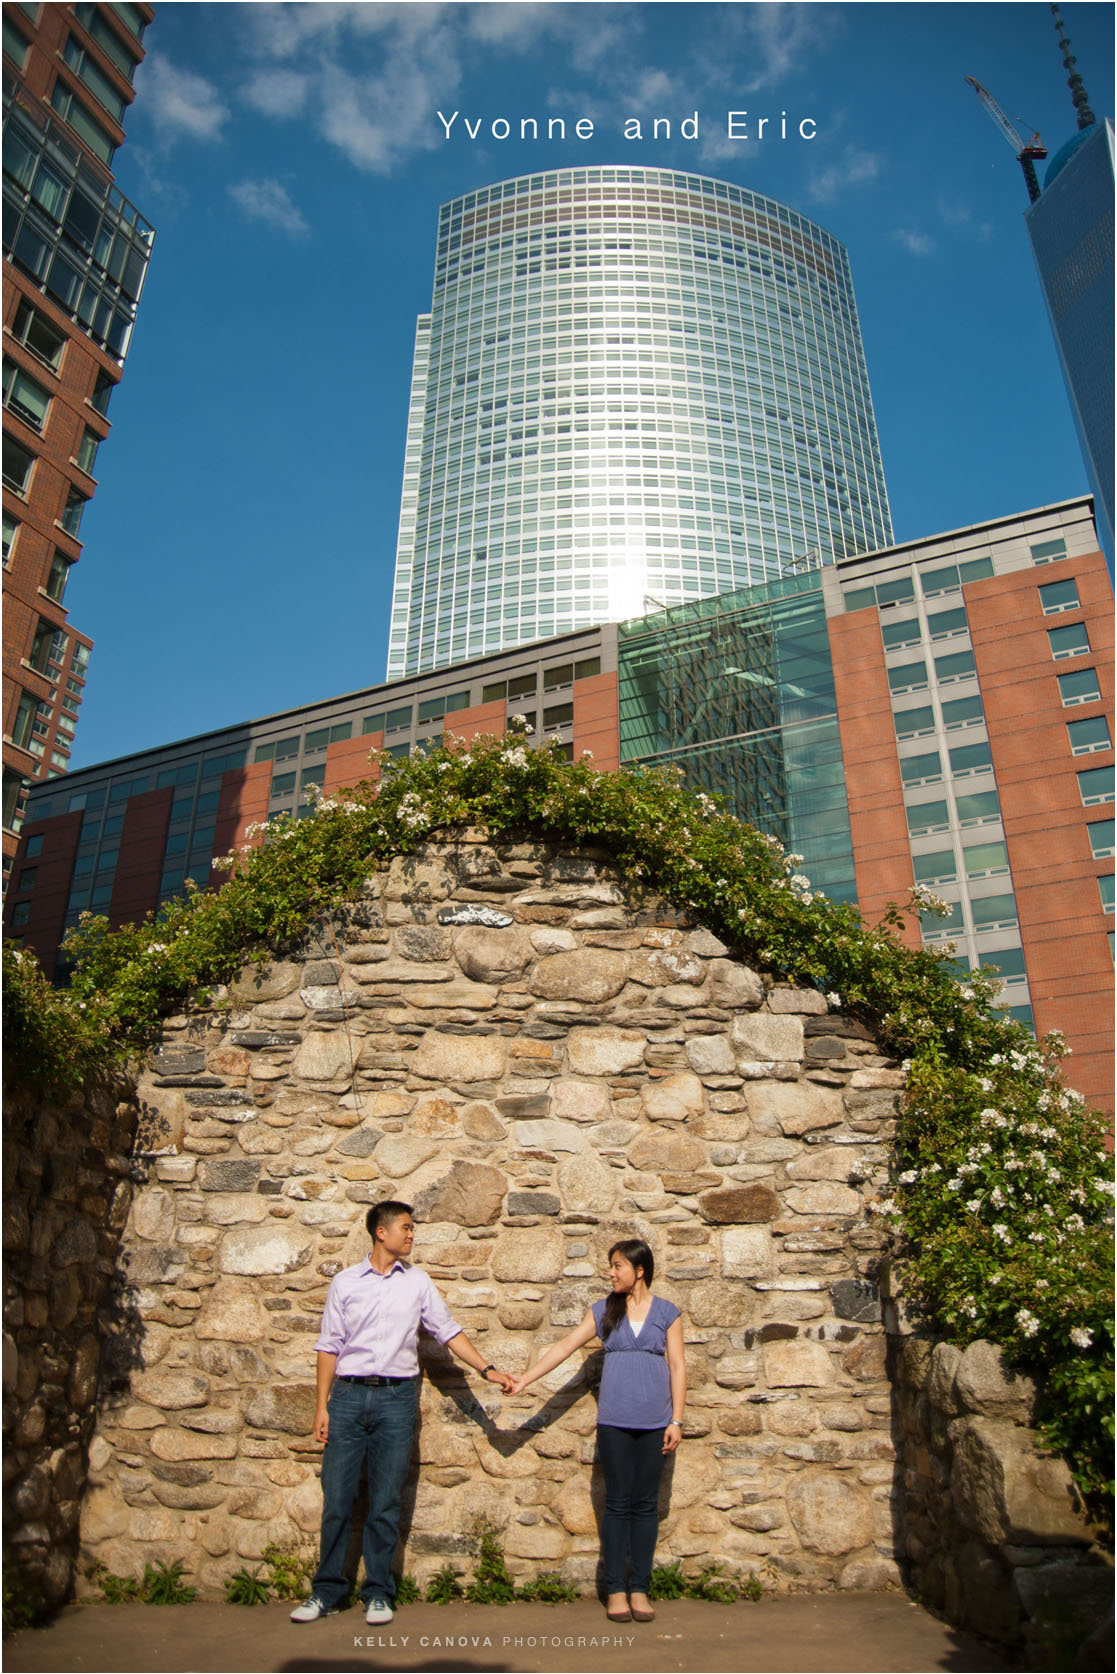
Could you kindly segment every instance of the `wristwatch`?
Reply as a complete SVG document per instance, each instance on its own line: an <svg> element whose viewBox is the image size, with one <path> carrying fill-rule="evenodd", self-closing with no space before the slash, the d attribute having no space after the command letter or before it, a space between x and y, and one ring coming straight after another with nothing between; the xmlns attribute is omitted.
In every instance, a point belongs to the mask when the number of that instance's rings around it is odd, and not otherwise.
<svg viewBox="0 0 1117 1674"><path fill-rule="evenodd" d="M495 1365L495 1364L490 1364L483 1368L480 1375L484 1378L487 1378L487 1374L491 1371L496 1369Z"/></svg>

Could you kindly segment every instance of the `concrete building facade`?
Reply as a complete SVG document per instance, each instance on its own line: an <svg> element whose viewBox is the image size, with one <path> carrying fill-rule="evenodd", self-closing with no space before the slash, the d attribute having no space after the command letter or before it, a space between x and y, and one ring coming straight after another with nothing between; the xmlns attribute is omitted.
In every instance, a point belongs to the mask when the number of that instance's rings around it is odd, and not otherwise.
<svg viewBox="0 0 1117 1674"><path fill-rule="evenodd" d="M627 622L594 627L112 761L34 789L6 917L9 933L27 939L53 973L62 936L84 910L126 923L182 891L187 876L208 884L212 858L247 840L249 826L288 814L309 816L308 785L330 792L368 778L371 747L404 756L416 746L501 732L517 713L574 757L589 749L602 769L626 762L681 766L691 785L721 791L731 809L804 856L803 871L831 897L855 901L870 922L920 884L949 904L945 921L926 914L909 939L953 948L960 972L995 964L1003 978L1002 1004L1041 1033L1060 1028L1073 1045L1072 1082L1097 1103L1112 1105L1114 804L1112 588L1085 497L894 547Z"/></svg>
<svg viewBox="0 0 1117 1674"><path fill-rule="evenodd" d="M122 372L154 236L152 228L114 186L112 168L152 7L144 4L5 5L3 9L4 202L3 513L3 846L5 883L16 848L28 785L67 771L92 642L69 624L64 600L71 566L80 559L82 514L96 487L96 460L109 429L108 404Z"/></svg>
<svg viewBox="0 0 1117 1674"><path fill-rule="evenodd" d="M388 666L390 680L546 637L770 580L800 567L879 547L891 540L891 524L847 252L828 232L786 206L724 181L654 168L596 167L525 176L477 190L445 204L440 212L432 306L418 321L405 464Z"/></svg>

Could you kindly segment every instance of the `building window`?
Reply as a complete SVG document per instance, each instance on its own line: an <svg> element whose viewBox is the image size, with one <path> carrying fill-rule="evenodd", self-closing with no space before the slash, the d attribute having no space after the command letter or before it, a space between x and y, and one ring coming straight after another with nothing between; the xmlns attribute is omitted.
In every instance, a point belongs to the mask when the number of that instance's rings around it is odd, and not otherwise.
<svg viewBox="0 0 1117 1674"><path fill-rule="evenodd" d="M1067 732L1072 754L1078 755L1103 751L1112 747L1107 720L1104 716L1097 716L1067 723Z"/></svg>
<svg viewBox="0 0 1117 1674"><path fill-rule="evenodd" d="M33 355L54 371L58 369L66 339L64 335L38 310L23 298L17 309L12 328L13 336Z"/></svg>
<svg viewBox="0 0 1117 1674"><path fill-rule="evenodd" d="M119 4L114 2L110 7L127 31L133 35L137 41L142 41L147 24L137 6L128 3L124 0Z"/></svg>
<svg viewBox="0 0 1117 1674"><path fill-rule="evenodd" d="M18 519L4 510L3 515L3 532L2 555L4 567L8 566L14 546L17 532L20 526Z"/></svg>
<svg viewBox="0 0 1117 1674"><path fill-rule="evenodd" d="M50 102L53 109L70 127L96 157L107 165L111 166L116 147L115 142L77 96L60 80L56 80L51 92Z"/></svg>
<svg viewBox="0 0 1117 1674"><path fill-rule="evenodd" d="M1071 672L1057 676L1060 695L1064 707L1074 706L1099 700L1101 696L1096 669L1085 669Z"/></svg>
<svg viewBox="0 0 1117 1674"><path fill-rule="evenodd" d="M1099 876L1097 881L1101 900L1102 912L1111 913L1115 911L1115 878L1114 874Z"/></svg>
<svg viewBox="0 0 1117 1674"><path fill-rule="evenodd" d="M552 731L571 724L573 720L573 703L566 703L545 708L543 712L543 725L544 731Z"/></svg>
<svg viewBox="0 0 1117 1674"><path fill-rule="evenodd" d="M386 716L384 712L380 712L364 717L362 724L362 735L373 733L383 733L386 728Z"/></svg>
<svg viewBox="0 0 1117 1674"><path fill-rule="evenodd" d="M932 641L943 639L968 630L968 617L964 606L949 610L928 614L928 631Z"/></svg>
<svg viewBox="0 0 1117 1674"><path fill-rule="evenodd" d="M42 435L50 403L50 393L41 385L18 367L14 361L5 358L3 365L3 406L37 433Z"/></svg>
<svg viewBox="0 0 1117 1674"><path fill-rule="evenodd" d="M899 712L894 715L895 731L898 739L906 739L935 733L935 719L933 707L928 705L923 707Z"/></svg>
<svg viewBox="0 0 1117 1674"><path fill-rule="evenodd" d="M955 801L960 827L965 828L984 824L1000 819L1000 809L998 793L995 790L958 796Z"/></svg>
<svg viewBox="0 0 1117 1674"><path fill-rule="evenodd" d="M1003 985L1019 984L1027 980L1027 975L1023 950L1018 947L981 952L979 960L980 968L984 970L994 966Z"/></svg>
<svg viewBox="0 0 1117 1674"><path fill-rule="evenodd" d="M1066 557L1067 553L1065 539L1060 538L1030 545L1029 551L1034 564L1041 565L1057 561Z"/></svg>
<svg viewBox="0 0 1117 1674"><path fill-rule="evenodd" d="M71 34L67 38L63 51L63 57L66 64L77 76L118 125L122 121L127 102L116 89L113 83L75 36Z"/></svg>
<svg viewBox="0 0 1117 1674"><path fill-rule="evenodd" d="M60 673L69 645L69 635L56 624L45 618L40 618L33 643L30 660L38 672L46 672L48 665L57 665L56 673Z"/></svg>
<svg viewBox="0 0 1117 1674"><path fill-rule="evenodd" d="M1094 858L1105 858L1113 855L1115 837L1114 820L1112 819L1093 822L1088 825L1087 829L1091 847L1091 853Z"/></svg>
<svg viewBox="0 0 1117 1674"><path fill-rule="evenodd" d="M928 884L940 884L954 881L957 876L957 861L953 848L912 857L913 877L917 883Z"/></svg>
<svg viewBox="0 0 1117 1674"><path fill-rule="evenodd" d="M941 704L942 720L946 731L956 730L985 720L981 695L973 695L958 699L948 700Z"/></svg>
<svg viewBox="0 0 1117 1674"><path fill-rule="evenodd" d="M75 461L80 469L88 475L92 476L99 446L102 438L94 431L87 427L84 431Z"/></svg>
<svg viewBox="0 0 1117 1674"><path fill-rule="evenodd" d="M271 782L270 795L273 799L289 795L294 791L296 779L295 771L278 774L273 774Z"/></svg>
<svg viewBox="0 0 1117 1674"><path fill-rule="evenodd" d="M918 617L904 620L881 622L881 634L884 650L888 652L919 643L922 636L921 624Z"/></svg>
<svg viewBox="0 0 1117 1674"><path fill-rule="evenodd" d="M925 661L920 661L888 669L888 681L890 689L895 694L924 689L928 686L927 667Z"/></svg>
<svg viewBox="0 0 1117 1674"><path fill-rule="evenodd" d="M30 480L35 456L21 444L5 434L3 438L3 465L2 470L3 484L16 494L25 498Z"/></svg>
<svg viewBox="0 0 1117 1674"><path fill-rule="evenodd" d="M1084 805L1091 806L1114 801L1114 767L1108 767L1078 771L1077 776L1081 798Z"/></svg>
<svg viewBox="0 0 1117 1674"><path fill-rule="evenodd" d="M949 752L951 770L956 779L992 769L992 763L990 745L986 740L976 744L953 748Z"/></svg>
<svg viewBox="0 0 1117 1674"><path fill-rule="evenodd" d="M925 598L930 598L956 590L968 582L989 577L994 574L992 560L986 557L921 573L921 587Z"/></svg>
<svg viewBox="0 0 1117 1674"><path fill-rule="evenodd" d="M93 392L89 398L90 405L104 417L107 413L110 399L117 382L106 371L102 370L98 374Z"/></svg>
<svg viewBox="0 0 1117 1674"><path fill-rule="evenodd" d="M73 561L57 550L53 554L51 567L44 590L54 602L59 603L63 601Z"/></svg>
<svg viewBox="0 0 1117 1674"><path fill-rule="evenodd" d="M971 651L963 651L935 658L934 663L937 680L942 685L956 682L960 680L972 677L976 674L976 665Z"/></svg>
<svg viewBox="0 0 1117 1674"><path fill-rule="evenodd" d="M876 585L846 591L843 596L846 612L873 606L885 607L893 604L909 602L914 598L914 585L909 573L894 580Z"/></svg>
<svg viewBox="0 0 1117 1674"><path fill-rule="evenodd" d="M537 676L533 674L519 677L509 680L507 696L510 703L524 696L529 696L534 699L537 688Z"/></svg>
<svg viewBox="0 0 1117 1674"><path fill-rule="evenodd" d="M1054 660L1061 660L1089 652L1091 648L1087 630L1085 624L1075 624L1047 630L1051 653Z"/></svg>
<svg viewBox="0 0 1117 1674"><path fill-rule="evenodd" d="M410 705L405 707L401 707L388 711L386 717L386 732L392 732L410 728L413 720L413 710Z"/></svg>
<svg viewBox="0 0 1117 1674"><path fill-rule="evenodd" d="M907 807L906 812L909 832L912 836L949 830L950 822L948 804L944 801L935 801Z"/></svg>
<svg viewBox="0 0 1117 1674"><path fill-rule="evenodd" d="M1080 608L1080 602L1075 579L1067 579L1040 586L1038 589L1043 615L1055 614Z"/></svg>
<svg viewBox="0 0 1117 1674"><path fill-rule="evenodd" d="M905 787L936 782L942 778L942 767L940 755L937 751L904 758L900 760L901 777Z"/></svg>
<svg viewBox="0 0 1117 1674"><path fill-rule="evenodd" d="M25 692L20 697L12 732L12 742L16 747L41 756L44 752L43 745L35 748L37 732L46 730L45 724L50 718L50 705Z"/></svg>
<svg viewBox="0 0 1117 1674"><path fill-rule="evenodd" d="M27 52L29 48L29 43L10 21L6 12L3 16L3 51L16 65L19 70L23 68Z"/></svg>
<svg viewBox="0 0 1117 1674"><path fill-rule="evenodd" d="M352 723L339 723L334 725L321 728L307 733L304 743L304 753L311 754L327 748L331 743L349 739L352 732Z"/></svg>
<svg viewBox="0 0 1117 1674"><path fill-rule="evenodd" d="M963 855L967 878L971 879L1005 873L1009 870L1007 845L1002 841L968 845L964 850Z"/></svg>
<svg viewBox="0 0 1117 1674"><path fill-rule="evenodd" d="M136 59L99 11L95 4L79 4L74 7L75 18L92 38L117 69L132 82L136 66Z"/></svg>
<svg viewBox="0 0 1117 1674"><path fill-rule="evenodd" d="M954 937L965 932L963 910L961 902L948 903L950 910L946 917L926 912L920 914L920 921L922 938L925 942Z"/></svg>
<svg viewBox="0 0 1117 1674"><path fill-rule="evenodd" d="M23 901L14 904L11 911L10 922L14 927L22 927L29 922L31 902Z"/></svg>
<svg viewBox="0 0 1117 1674"><path fill-rule="evenodd" d="M595 657L576 661L574 667L574 676L576 680L593 677L599 675L601 671L600 657Z"/></svg>
<svg viewBox="0 0 1117 1674"><path fill-rule="evenodd" d="M299 780L300 789L305 789L312 784L320 786L324 783L325 769L324 764L319 764L302 770Z"/></svg>
<svg viewBox="0 0 1117 1674"><path fill-rule="evenodd" d="M83 513L89 497L82 494L71 485L68 492L67 499L60 522L64 530L76 538L79 532Z"/></svg>
<svg viewBox="0 0 1117 1674"><path fill-rule="evenodd" d="M296 735L272 743L258 746L254 754L254 762L291 760L298 756L301 743L300 737Z"/></svg>
<svg viewBox="0 0 1117 1674"><path fill-rule="evenodd" d="M1009 892L1002 894L971 898L971 910L975 931L980 932L995 928L1007 928L1015 925L1018 921L1014 893Z"/></svg>
<svg viewBox="0 0 1117 1674"><path fill-rule="evenodd" d="M20 893L33 889L38 869L37 866L24 866L18 876L17 888Z"/></svg>

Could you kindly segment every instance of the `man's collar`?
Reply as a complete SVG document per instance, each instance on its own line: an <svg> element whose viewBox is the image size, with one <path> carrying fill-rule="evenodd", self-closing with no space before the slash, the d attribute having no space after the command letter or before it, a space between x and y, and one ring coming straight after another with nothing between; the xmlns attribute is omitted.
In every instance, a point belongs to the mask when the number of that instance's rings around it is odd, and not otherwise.
<svg viewBox="0 0 1117 1674"><path fill-rule="evenodd" d="M410 1270L410 1265L401 1258L397 1257L389 1269L382 1271L374 1266L367 1252L362 1265L364 1273L372 1272L381 1277L386 1277L398 1270L406 1272Z"/></svg>

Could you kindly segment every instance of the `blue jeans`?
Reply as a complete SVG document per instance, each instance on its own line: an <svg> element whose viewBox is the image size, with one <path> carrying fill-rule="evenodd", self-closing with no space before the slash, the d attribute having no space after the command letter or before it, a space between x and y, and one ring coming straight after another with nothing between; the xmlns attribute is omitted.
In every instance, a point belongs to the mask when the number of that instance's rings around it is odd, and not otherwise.
<svg viewBox="0 0 1117 1674"><path fill-rule="evenodd" d="M350 1581L345 1572L352 1510L366 1460L368 1467L368 1509L363 1531L364 1577L360 1593L365 1604L376 1597L392 1604L396 1590L391 1567L397 1543L402 1494L409 1468L418 1403L418 1379L382 1387L371 1387L336 1379L329 1398L330 1426L322 1464L323 1508L319 1565L313 1581L313 1592L327 1608L343 1605L350 1595Z"/></svg>
<svg viewBox="0 0 1117 1674"><path fill-rule="evenodd" d="M658 1491L664 1465L663 1429L647 1430L601 1425L597 1427L598 1452L605 1479L605 1506L601 1527L606 1592L611 1593L635 1592L647 1593L658 1531Z"/></svg>

